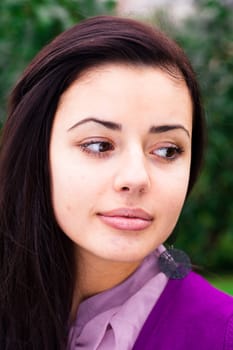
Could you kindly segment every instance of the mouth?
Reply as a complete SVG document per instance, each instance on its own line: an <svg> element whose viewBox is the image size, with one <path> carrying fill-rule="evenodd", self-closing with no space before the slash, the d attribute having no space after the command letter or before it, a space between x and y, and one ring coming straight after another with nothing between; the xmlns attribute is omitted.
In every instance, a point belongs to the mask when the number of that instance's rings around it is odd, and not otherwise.
<svg viewBox="0 0 233 350"><path fill-rule="evenodd" d="M133 208L119 208L117 209L105 212L98 213L97 215L99 216L100 220L104 222L106 224L111 227L119 230L134 231L138 231L143 230L149 227L151 224L153 220L153 216L148 213L145 211L139 208L131 209Z"/></svg>

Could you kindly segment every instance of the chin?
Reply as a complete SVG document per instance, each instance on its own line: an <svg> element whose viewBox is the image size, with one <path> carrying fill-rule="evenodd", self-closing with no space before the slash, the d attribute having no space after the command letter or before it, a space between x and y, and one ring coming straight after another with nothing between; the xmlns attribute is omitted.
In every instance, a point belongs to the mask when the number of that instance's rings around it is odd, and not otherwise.
<svg viewBox="0 0 233 350"><path fill-rule="evenodd" d="M129 249L125 250L124 252L123 248L121 251L114 251L110 252L109 250L108 254L104 254L104 257L102 254L102 258L111 261L125 263L132 263L139 262L145 258L151 251L144 251L144 252L140 249L135 250L137 251L133 251Z"/></svg>

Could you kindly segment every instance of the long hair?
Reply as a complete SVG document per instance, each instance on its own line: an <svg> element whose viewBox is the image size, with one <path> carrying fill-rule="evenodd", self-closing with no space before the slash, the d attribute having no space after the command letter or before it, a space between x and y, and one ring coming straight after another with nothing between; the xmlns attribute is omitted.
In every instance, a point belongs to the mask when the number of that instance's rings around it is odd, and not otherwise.
<svg viewBox="0 0 233 350"><path fill-rule="evenodd" d="M156 29L131 19L106 16L99 16L84 21L58 36L40 52L28 67L12 92L9 103L9 111L2 135L0 157L0 323L0 350L37 350L66 349L69 326L69 319L74 287L75 264L72 243L58 226L55 219L51 201L49 161L48 151L52 124L60 96L74 80L90 68L109 63L122 63L157 67L186 82L193 104L193 123L191 168L188 192L192 189L198 175L202 160L204 140L204 121L197 82L189 61L181 49L163 33Z"/></svg>

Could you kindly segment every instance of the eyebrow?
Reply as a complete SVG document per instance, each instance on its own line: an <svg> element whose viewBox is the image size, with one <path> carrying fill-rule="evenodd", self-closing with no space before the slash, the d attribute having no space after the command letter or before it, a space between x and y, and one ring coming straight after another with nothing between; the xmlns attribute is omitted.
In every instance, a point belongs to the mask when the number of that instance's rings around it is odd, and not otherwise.
<svg viewBox="0 0 233 350"><path fill-rule="evenodd" d="M69 131L73 129L82 124L89 122L94 122L100 124L109 129L114 130L120 131L122 128L123 127L119 124L114 122L108 121L103 120L92 117L87 118L83 119L82 120L76 123L67 130Z"/></svg>
<svg viewBox="0 0 233 350"><path fill-rule="evenodd" d="M68 131L72 130L78 126L89 122L94 122L100 124L109 129L116 131L121 131L122 129L122 125L114 122L103 120L97 118L91 117L87 117L89 118L85 118L80 121L76 123L67 130ZM154 134L167 132L173 130L179 129L184 130L186 134L190 137L190 133L189 132L183 125L179 124L168 124L170 125L151 126L148 132Z"/></svg>
<svg viewBox="0 0 233 350"><path fill-rule="evenodd" d="M179 129L184 130L186 134L190 137L190 133L189 132L183 125L177 124L172 124L168 125L154 126L153 126L149 129L149 133L160 133L167 132L171 130L174 130Z"/></svg>

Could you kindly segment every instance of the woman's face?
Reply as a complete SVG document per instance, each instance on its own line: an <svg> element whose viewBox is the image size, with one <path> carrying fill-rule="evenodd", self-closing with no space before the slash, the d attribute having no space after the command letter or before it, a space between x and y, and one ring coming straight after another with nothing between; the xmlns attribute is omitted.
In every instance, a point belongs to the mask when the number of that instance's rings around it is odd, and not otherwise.
<svg viewBox="0 0 233 350"><path fill-rule="evenodd" d="M132 67L124 65L109 65L90 70L70 86L62 96L55 117L51 135L50 156L52 199L56 220L63 231L76 245L78 252L87 253L102 260L109 260L119 262L135 262L140 260L166 240L175 226L184 202L188 185L191 157L192 113L192 103L187 87L181 79L176 80L158 68L146 67Z"/></svg>

